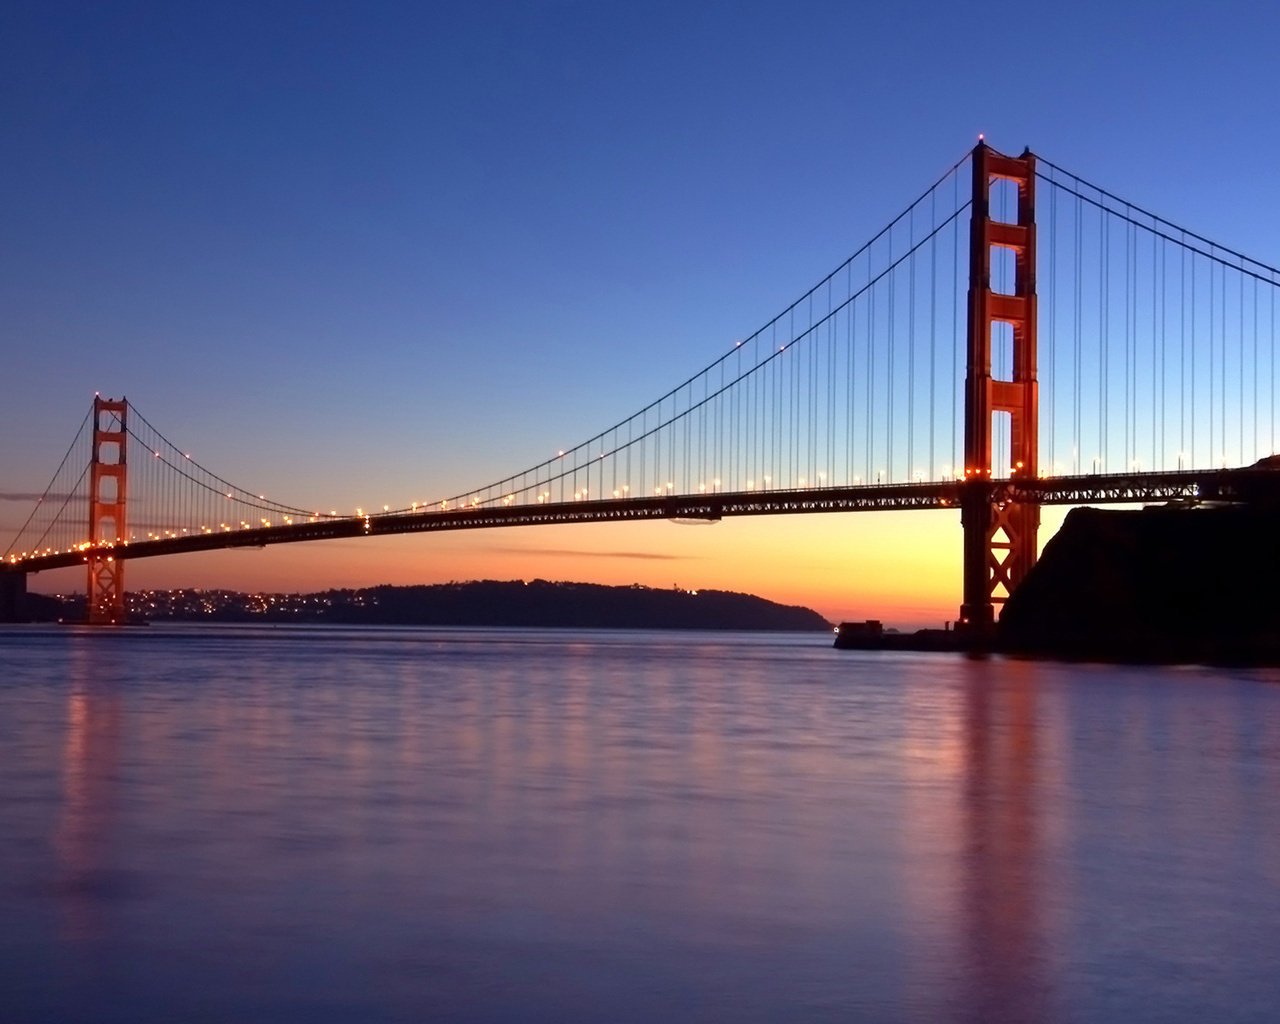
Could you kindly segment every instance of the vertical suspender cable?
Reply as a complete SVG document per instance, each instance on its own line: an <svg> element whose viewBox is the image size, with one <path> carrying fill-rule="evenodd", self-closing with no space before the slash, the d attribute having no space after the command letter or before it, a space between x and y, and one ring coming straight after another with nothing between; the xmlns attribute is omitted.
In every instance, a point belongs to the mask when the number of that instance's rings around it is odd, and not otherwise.
<svg viewBox="0 0 1280 1024"><path fill-rule="evenodd" d="M1049 473L1056 476L1055 457L1056 422L1055 415L1055 396L1057 388L1056 359L1056 329L1057 325L1056 306L1057 262L1058 237L1057 228L1057 188L1050 188L1050 203L1049 287L1048 348L1048 434Z"/></svg>
<svg viewBox="0 0 1280 1024"><path fill-rule="evenodd" d="M1158 360L1159 370L1155 377L1157 383L1153 386L1152 463L1153 470L1162 471L1166 468L1167 453L1164 432L1167 416L1167 380L1167 244L1160 244L1153 234L1153 254L1158 244L1159 280L1159 319L1153 315L1153 332L1152 336L1153 364ZM1157 437L1160 443L1157 449Z"/></svg>
<svg viewBox="0 0 1280 1024"><path fill-rule="evenodd" d="M886 390L887 412L886 443L886 458L885 462L886 482L893 480L894 398L894 363L896 335L895 329L896 297L896 272L891 271L888 276L887 294L888 308L888 326L886 368ZM891 230L889 237L888 267L893 265L893 234Z"/></svg>
<svg viewBox="0 0 1280 1024"><path fill-rule="evenodd" d="M928 421L929 480L937 479L935 467L936 379L937 307L937 250L936 189L931 194L930 222L932 234L930 242L930 296L929 303L930 325L930 339Z"/></svg>
<svg viewBox="0 0 1280 1024"><path fill-rule="evenodd" d="M1196 467L1196 355L1199 348L1197 342L1198 326L1196 312L1198 288L1197 286L1196 259L1194 252L1190 256L1190 325L1189 374L1189 404L1188 423L1190 446L1188 450L1188 467Z"/></svg>
<svg viewBox="0 0 1280 1024"><path fill-rule="evenodd" d="M868 483L874 479L872 465L874 460L875 392L874 384L876 324L876 286L872 284L873 269L869 257L868 270L868 290L869 294L868 315L868 370L867 383L865 459L864 478Z"/></svg>
<svg viewBox="0 0 1280 1024"><path fill-rule="evenodd" d="M1105 468L1107 419L1106 413L1107 341L1108 317L1107 313L1108 291L1106 278L1108 267L1106 244L1109 238L1105 213L1100 206L1099 219L1099 412L1099 441L1096 459L1101 461L1101 466L1096 460L1094 466L1095 472Z"/></svg>
<svg viewBox="0 0 1280 1024"><path fill-rule="evenodd" d="M906 263L906 275L909 281L906 290L906 480L913 480L915 455L915 209L913 205L908 220L908 242L911 255Z"/></svg>
<svg viewBox="0 0 1280 1024"><path fill-rule="evenodd" d="M1074 267L1073 280L1075 305L1073 319L1073 473L1078 475L1081 470L1081 457L1083 449L1082 424L1083 368L1082 347L1083 325L1083 201L1077 194L1074 209Z"/></svg>
<svg viewBox="0 0 1280 1024"><path fill-rule="evenodd" d="M1217 278L1216 267L1211 260L1208 267L1210 280L1209 331L1209 465L1214 465L1217 451L1216 436L1216 412L1217 397L1215 352L1217 328L1216 305L1216 284Z"/></svg>

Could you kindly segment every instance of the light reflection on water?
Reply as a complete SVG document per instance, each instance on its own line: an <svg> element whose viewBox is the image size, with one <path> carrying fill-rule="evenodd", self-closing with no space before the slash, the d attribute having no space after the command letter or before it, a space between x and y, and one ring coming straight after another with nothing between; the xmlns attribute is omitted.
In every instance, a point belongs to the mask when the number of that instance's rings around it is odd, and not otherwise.
<svg viewBox="0 0 1280 1024"><path fill-rule="evenodd" d="M1273 673L1125 668L832 651L822 636L156 627L112 633L6 628L0 634L0 1018L6 1021L815 1020L920 1021L1273 1021L1280 988L1280 686Z"/></svg>

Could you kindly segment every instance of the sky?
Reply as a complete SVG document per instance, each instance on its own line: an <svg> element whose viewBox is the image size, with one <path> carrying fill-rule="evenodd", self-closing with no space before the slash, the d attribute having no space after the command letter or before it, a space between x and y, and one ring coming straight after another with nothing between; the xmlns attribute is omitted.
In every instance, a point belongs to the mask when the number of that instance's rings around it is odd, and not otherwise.
<svg viewBox="0 0 1280 1024"><path fill-rule="evenodd" d="M221 475L305 507L375 507L457 492L532 464L628 415L717 357L833 269L984 135L999 150L1035 152L1252 256L1279 261L1280 92L1273 81L1280 8L1267 3L1030 3L1011 11L967 3L536 3L5 4L0 14L0 190L0 326L6 425L0 448L0 534L18 527L28 508L7 496L42 490L95 392L128 398L151 422ZM907 626L954 619L960 596L960 523L952 512L771 517L694 527L668 523L525 528L186 556L131 563L127 585L290 590L479 578L541 578L741 590L813 607L832 619L876 617ZM33 590L83 588L78 572L33 577ZM1046 536L1063 514L1046 509Z"/></svg>

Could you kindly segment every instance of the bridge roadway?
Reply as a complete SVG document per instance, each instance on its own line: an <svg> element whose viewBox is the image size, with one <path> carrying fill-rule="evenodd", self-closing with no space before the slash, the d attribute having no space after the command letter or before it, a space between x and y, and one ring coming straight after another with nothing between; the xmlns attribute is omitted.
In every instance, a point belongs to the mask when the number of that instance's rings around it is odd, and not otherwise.
<svg viewBox="0 0 1280 1024"><path fill-rule="evenodd" d="M132 559L220 549L423 532L574 523L685 519L713 520L734 516L958 508L968 488L990 488L990 501L1030 501L1044 505L1074 505L1108 503L1280 501L1280 473L1275 469L1250 468L1010 479L863 485L814 489L725 492L517 505L479 506L445 510L431 508L348 517L324 517L314 522L204 533L111 545L110 554L117 559ZM31 573L81 565L89 560L85 551L71 551L0 564L1 573Z"/></svg>

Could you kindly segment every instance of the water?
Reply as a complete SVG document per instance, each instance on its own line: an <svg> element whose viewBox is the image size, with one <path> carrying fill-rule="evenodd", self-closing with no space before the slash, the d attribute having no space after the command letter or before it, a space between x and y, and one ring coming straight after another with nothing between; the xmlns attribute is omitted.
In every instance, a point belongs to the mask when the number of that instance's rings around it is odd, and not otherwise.
<svg viewBox="0 0 1280 1024"><path fill-rule="evenodd" d="M827 636L156 627L115 632L8 628L0 631L0 1014L2 1022L763 1021L1276 1021L1280 983L1280 675L1266 671L1124 668L831 651Z"/></svg>

